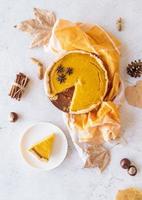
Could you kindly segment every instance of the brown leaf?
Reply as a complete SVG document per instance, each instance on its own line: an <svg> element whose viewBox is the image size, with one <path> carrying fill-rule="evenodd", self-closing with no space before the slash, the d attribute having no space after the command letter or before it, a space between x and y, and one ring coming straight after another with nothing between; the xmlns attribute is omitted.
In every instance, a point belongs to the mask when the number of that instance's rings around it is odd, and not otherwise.
<svg viewBox="0 0 142 200"><path fill-rule="evenodd" d="M56 17L54 13L53 12L42 9L34 8L34 14L37 21L39 21L39 23L43 26L47 26L48 28L48 26L52 27L56 21Z"/></svg>
<svg viewBox="0 0 142 200"><path fill-rule="evenodd" d="M43 30L44 31L40 31L35 34L34 33L34 37L30 46L30 48L38 47L45 46L43 45L48 44L48 42L51 36L51 32L47 32Z"/></svg>
<svg viewBox="0 0 142 200"><path fill-rule="evenodd" d="M127 101L129 104L139 108L142 108L142 81L139 81L135 84L137 85L132 86L128 86L125 90L125 94Z"/></svg>
<svg viewBox="0 0 142 200"><path fill-rule="evenodd" d="M91 145L87 150L86 152L88 155L88 159L87 159L84 167L86 168L90 168L97 167L102 171L106 168L110 161L110 154L108 150L104 147L102 145L96 146Z"/></svg>
<svg viewBox="0 0 142 200"><path fill-rule="evenodd" d="M38 47L45 45L47 45L49 40L51 36L53 26L56 20L55 14L53 12L41 9L35 8L34 9L34 13L35 19L26 20L15 26L15 27L24 32L28 33L33 36L33 40L31 46L30 46L31 48Z"/></svg>
<svg viewBox="0 0 142 200"><path fill-rule="evenodd" d="M24 32L31 34L31 35L35 33L38 28L39 30L39 23L34 19L30 19L32 20L26 20L15 26L16 28Z"/></svg>

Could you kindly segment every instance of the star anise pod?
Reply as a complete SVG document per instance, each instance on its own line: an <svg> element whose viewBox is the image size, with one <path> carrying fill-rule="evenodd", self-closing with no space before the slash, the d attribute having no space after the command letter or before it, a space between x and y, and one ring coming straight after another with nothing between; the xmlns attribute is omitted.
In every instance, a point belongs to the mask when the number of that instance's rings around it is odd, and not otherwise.
<svg viewBox="0 0 142 200"><path fill-rule="evenodd" d="M137 60L134 61L129 64L128 65L127 69L127 73L132 77L136 78L141 76L142 74L142 61L141 60L135 61Z"/></svg>
<svg viewBox="0 0 142 200"><path fill-rule="evenodd" d="M61 64L60 67L59 65L56 71L58 72L56 73L63 73L64 72L64 68Z"/></svg>
<svg viewBox="0 0 142 200"><path fill-rule="evenodd" d="M67 67L66 72L66 74L71 75L73 72L73 68L69 67Z"/></svg>
<svg viewBox="0 0 142 200"><path fill-rule="evenodd" d="M59 76L58 74L57 80L60 84L65 82L66 80L66 76L64 74L60 74Z"/></svg>
<svg viewBox="0 0 142 200"><path fill-rule="evenodd" d="M122 31L123 29L123 27L124 23L122 18L120 16L116 22L117 28L118 31Z"/></svg>

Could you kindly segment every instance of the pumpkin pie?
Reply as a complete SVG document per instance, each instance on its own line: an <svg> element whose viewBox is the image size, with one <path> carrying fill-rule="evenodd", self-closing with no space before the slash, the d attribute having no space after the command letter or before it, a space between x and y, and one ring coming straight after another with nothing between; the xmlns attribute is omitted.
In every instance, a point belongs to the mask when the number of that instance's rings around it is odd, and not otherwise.
<svg viewBox="0 0 142 200"><path fill-rule="evenodd" d="M39 159L46 160L46 161L49 160L50 157L52 153L52 149L55 137L55 134L52 134L47 137L38 142L31 147L29 149L30 153L31 152L39 158Z"/></svg>
<svg viewBox="0 0 142 200"><path fill-rule="evenodd" d="M56 22L53 29L51 38L47 47L47 49L51 49L50 50L59 54L66 51L68 52L71 51L78 50L87 52L92 53L98 56L103 62L107 71L109 81L107 95L105 96L105 100L108 101L112 101L117 95L119 91L120 87L120 73L119 69L120 65L120 50L119 52L120 43L113 35L109 33L100 26L96 24L89 24L78 22L80 23L74 23L70 21L64 19L60 19L56 21Z"/></svg>
<svg viewBox="0 0 142 200"><path fill-rule="evenodd" d="M103 63L96 55L80 51L72 51L59 58L45 73L45 89L47 94L50 98L53 103L57 106L62 104L62 106L58 106L63 110L72 113L85 113L93 109L100 104L103 100L106 94L108 86L108 81L107 72L104 67ZM69 92L70 96L65 94Z"/></svg>

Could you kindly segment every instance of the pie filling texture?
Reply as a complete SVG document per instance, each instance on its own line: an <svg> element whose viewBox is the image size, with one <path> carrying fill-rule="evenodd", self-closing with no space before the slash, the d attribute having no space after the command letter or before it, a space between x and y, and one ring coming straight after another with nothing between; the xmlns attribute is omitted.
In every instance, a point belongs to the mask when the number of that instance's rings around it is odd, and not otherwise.
<svg viewBox="0 0 142 200"><path fill-rule="evenodd" d="M47 137L43 139L35 144L30 148L29 147L29 151L35 154L38 158L46 160L50 160L49 159L52 153L52 150L55 137L55 134L52 134Z"/></svg>
<svg viewBox="0 0 142 200"><path fill-rule="evenodd" d="M57 61L52 67L49 74L49 81L50 95L53 96L63 92L72 87L74 87L74 90L72 98L70 103L69 110L71 112L86 111L90 110L91 107L92 109L102 101L106 93L108 81L107 78L107 73L103 66L103 63L94 55L92 56L88 53L79 53L81 52L74 53L74 52L66 55L62 58ZM70 74L66 74L66 72L68 68L72 69L72 73ZM64 79L60 81L59 80L59 76L62 76ZM58 71L59 67L63 67L61 72Z"/></svg>
<svg viewBox="0 0 142 200"><path fill-rule="evenodd" d="M116 196L116 200L142 200L142 191L136 188L129 188L122 190L118 191L117 195Z"/></svg>

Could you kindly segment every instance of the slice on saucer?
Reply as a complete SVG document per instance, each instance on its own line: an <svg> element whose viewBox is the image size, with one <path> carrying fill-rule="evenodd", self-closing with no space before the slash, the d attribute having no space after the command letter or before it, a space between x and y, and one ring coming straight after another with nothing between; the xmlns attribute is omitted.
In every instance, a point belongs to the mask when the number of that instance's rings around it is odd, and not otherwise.
<svg viewBox="0 0 142 200"><path fill-rule="evenodd" d="M31 152L38 157L38 158L46 161L49 160L52 153L52 149L55 138L55 134L54 133L45 138L41 140L28 149Z"/></svg>

